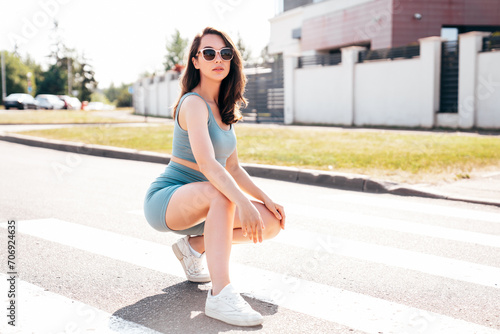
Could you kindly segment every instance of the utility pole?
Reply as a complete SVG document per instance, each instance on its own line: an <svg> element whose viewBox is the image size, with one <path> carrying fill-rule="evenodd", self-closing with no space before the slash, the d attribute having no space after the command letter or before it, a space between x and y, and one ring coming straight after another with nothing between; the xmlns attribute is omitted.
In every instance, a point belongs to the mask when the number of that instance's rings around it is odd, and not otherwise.
<svg viewBox="0 0 500 334"><path fill-rule="evenodd" d="M67 57L67 64L68 88L68 94L66 95L70 96L72 95L72 91L71 78L72 73L71 70L71 66L70 62L71 58L69 57Z"/></svg>
<svg viewBox="0 0 500 334"><path fill-rule="evenodd" d="M32 74L33 73L29 72L27 74L27 90L28 94L31 94L32 92L32 82L31 80Z"/></svg>
<svg viewBox="0 0 500 334"><path fill-rule="evenodd" d="M2 102L6 97L6 89L5 66L5 62L4 55L5 51L0 51L1 57L1 69L2 95Z"/></svg>

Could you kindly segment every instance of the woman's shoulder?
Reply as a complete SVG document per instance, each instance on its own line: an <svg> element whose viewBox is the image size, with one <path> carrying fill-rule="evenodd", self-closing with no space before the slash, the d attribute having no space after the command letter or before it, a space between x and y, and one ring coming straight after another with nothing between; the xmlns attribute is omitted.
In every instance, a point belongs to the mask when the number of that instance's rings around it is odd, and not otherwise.
<svg viewBox="0 0 500 334"><path fill-rule="evenodd" d="M185 114L186 113L195 113L198 115L202 113L203 114L207 114L208 116L208 109L206 103L203 99L202 97L195 93L186 93L183 97L183 103L182 103L180 108L182 113L183 110Z"/></svg>

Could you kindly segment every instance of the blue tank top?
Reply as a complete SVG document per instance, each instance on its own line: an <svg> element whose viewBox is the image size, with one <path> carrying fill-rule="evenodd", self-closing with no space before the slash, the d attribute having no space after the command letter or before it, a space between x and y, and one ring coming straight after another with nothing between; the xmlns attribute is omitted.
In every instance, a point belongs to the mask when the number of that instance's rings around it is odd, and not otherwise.
<svg viewBox="0 0 500 334"><path fill-rule="evenodd" d="M208 108L209 113L208 124L209 133L214 150L216 159L221 165L225 167L227 158L233 153L236 148L236 136L234 132L234 128L232 123L229 130L223 130L218 124L213 115L209 104L204 100ZM179 158L196 163L189 140L188 131L181 128L178 121L178 117L181 105L185 98L190 95L196 95L203 99L199 94L192 92L183 95L181 98L176 110L174 131L173 138L173 142L172 155Z"/></svg>

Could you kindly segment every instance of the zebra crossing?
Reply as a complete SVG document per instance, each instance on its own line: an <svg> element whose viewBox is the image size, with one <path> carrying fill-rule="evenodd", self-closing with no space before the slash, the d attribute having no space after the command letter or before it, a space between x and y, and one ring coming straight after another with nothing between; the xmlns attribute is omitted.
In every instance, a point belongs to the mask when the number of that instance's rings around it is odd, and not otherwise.
<svg viewBox="0 0 500 334"><path fill-rule="evenodd" d="M482 333L500 333L500 308L495 310L500 300L500 268L498 256L500 245L500 212L476 207L461 208L426 202L411 202L406 199L342 192L331 194L326 189L316 198L317 204L293 202L293 196L286 197L288 224L286 230L270 243L257 246L257 255L272 257L279 248L283 267L269 268L248 261L248 251L253 245L235 246L231 272L233 284L247 297L259 302L276 306L278 311L287 310L341 326L338 333ZM18 237L29 236L37 240L66 247L182 279L184 274L168 243L160 243L135 236L84 225L55 217L18 221ZM178 329L155 329L123 319L98 308L50 291L23 280L22 271L18 283L20 311L19 327L15 328L1 324L0 333L56 333L75 332L114 333L160 333L183 332ZM423 282L415 282L416 289L425 288L427 281L445 285L462 286L473 294L476 290L490 295L488 300L497 300L497 305L483 305L494 317L480 322L446 312L433 304L417 306L391 298L345 288L322 278L327 273L323 266L336 267L331 259L337 259L367 276L367 280L384 275L384 271L396 271L423 278ZM459 259L439 254L433 249L424 250L411 244L404 248L391 245L381 237L359 239L350 236L350 229L376 231L381 236L393 234L409 240L431 240L431 244L448 243L453 247L476 251L478 259L482 253L492 254L493 259L486 258L482 263L477 263L466 255ZM371 214L347 207L353 204L376 208ZM443 217L460 220L462 224L439 223ZM409 217L424 213L429 222ZM299 258L288 262L285 254L298 254ZM335 208L325 208L321 201L334 203ZM2 240L6 230L6 223L0 223ZM383 214L388 207L400 214ZM132 215L142 215L142 210L127 211ZM310 222L319 222L316 228L308 228ZM6 282L6 273L0 275L1 282ZM288 334L295 330L284 325ZM391 287L387 286L387 295L391 294ZM262 331L268 333L265 322ZM55 324L45 319L56 319ZM276 264L280 260L268 261ZM64 319L63 325L57 319Z"/></svg>

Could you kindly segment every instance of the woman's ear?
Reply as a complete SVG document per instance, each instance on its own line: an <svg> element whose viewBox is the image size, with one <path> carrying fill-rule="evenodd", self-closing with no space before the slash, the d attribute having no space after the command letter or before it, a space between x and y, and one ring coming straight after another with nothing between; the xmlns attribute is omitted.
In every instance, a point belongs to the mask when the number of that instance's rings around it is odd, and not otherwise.
<svg viewBox="0 0 500 334"><path fill-rule="evenodd" d="M195 69L199 69L198 64L198 59L196 57L192 57L192 62L195 68Z"/></svg>

